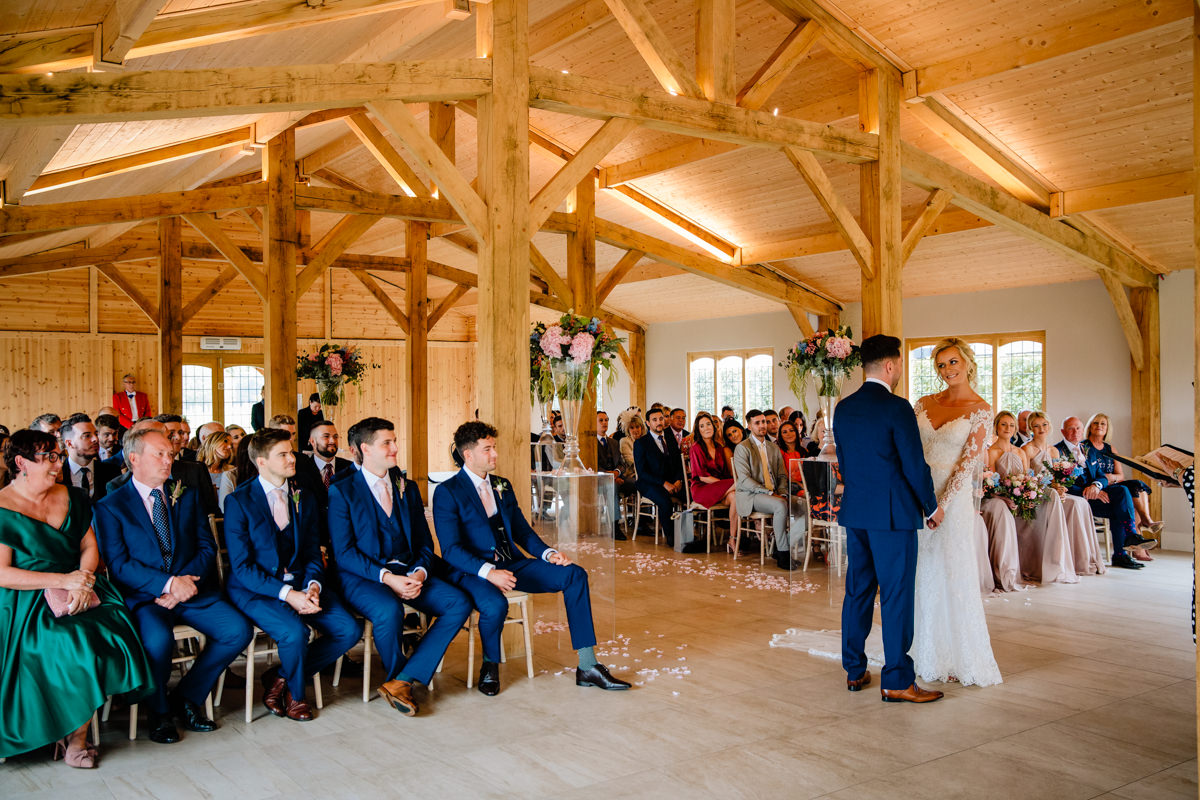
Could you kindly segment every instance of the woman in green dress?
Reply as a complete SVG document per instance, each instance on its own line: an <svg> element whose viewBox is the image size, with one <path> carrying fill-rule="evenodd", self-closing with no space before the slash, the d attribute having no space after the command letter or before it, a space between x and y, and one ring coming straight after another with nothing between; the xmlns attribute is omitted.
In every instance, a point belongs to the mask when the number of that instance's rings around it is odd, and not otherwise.
<svg viewBox="0 0 1200 800"><path fill-rule="evenodd" d="M5 463L14 480L0 492L0 758L18 754L53 742L71 767L94 768L98 752L87 743L88 722L109 695L129 694L138 699L152 688L152 673L137 633L119 594L105 577L96 575L100 557L84 494L57 482L64 466L52 434L24 429L12 435ZM66 604L66 613L56 618L43 591L56 589ZM91 608L93 592L100 602Z"/></svg>

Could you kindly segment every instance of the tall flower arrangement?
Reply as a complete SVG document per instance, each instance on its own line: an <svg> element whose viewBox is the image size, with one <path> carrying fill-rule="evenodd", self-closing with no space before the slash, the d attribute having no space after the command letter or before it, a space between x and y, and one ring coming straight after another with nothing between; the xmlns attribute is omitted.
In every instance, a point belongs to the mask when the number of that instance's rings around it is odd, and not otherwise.
<svg viewBox="0 0 1200 800"><path fill-rule="evenodd" d="M615 381L614 362L618 355L621 339L597 318L575 315L571 309L554 324L537 323L533 327L530 337L531 379L531 393L536 399L545 401L556 394L561 399L583 399L592 379L604 374L606 385L611 386ZM570 377L556 383L553 373L569 373Z"/></svg>
<svg viewBox="0 0 1200 800"><path fill-rule="evenodd" d="M814 379L818 382L817 392L820 397L836 397L840 391L840 382L862 363L859 349L852 341L852 330L848 325L816 332L813 336L801 340L788 351L785 358L780 364L787 372L791 390L801 402L807 415L806 395L810 384Z"/></svg>
<svg viewBox="0 0 1200 800"><path fill-rule="evenodd" d="M298 355L297 360L296 375L298 379L312 379L317 383L322 405L334 406L344 400L345 384L358 385L368 369L377 369L381 365L367 362L358 351L355 345L340 346L335 344L324 343L315 351Z"/></svg>

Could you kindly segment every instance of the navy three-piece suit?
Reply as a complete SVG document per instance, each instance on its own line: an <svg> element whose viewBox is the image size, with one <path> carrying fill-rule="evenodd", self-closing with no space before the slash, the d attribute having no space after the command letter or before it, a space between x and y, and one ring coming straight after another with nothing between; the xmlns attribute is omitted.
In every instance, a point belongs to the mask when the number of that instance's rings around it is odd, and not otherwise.
<svg viewBox="0 0 1200 800"><path fill-rule="evenodd" d="M391 516L386 515L370 488L362 469L329 485L328 525L344 596L349 605L372 622L375 642L389 680L396 679L400 672L427 686L447 647L469 617L473 604L463 592L439 576L419 488L413 481L402 480L394 469L384 476L392 496ZM408 659L403 656L402 642L405 604L436 618ZM420 596L404 601L382 582L381 571L409 575L423 569L426 575Z"/></svg>
<svg viewBox="0 0 1200 800"><path fill-rule="evenodd" d="M132 478L98 502L94 510L94 523L102 555L114 584L120 589L134 617L147 654L155 670L156 686L152 710L160 715L168 712L167 684L171 672L174 643L173 626L180 623L193 627L207 637L206 645L177 686L176 693L187 700L201 706L220 675L248 644L253 630L245 617L227 602L213 578L217 550L196 489L188 487L175 500L171 499L175 482L168 481L162 489L169 527L169 554L164 556L151 518ZM197 595L169 610L155 603L172 576L198 575Z"/></svg>
<svg viewBox="0 0 1200 800"><path fill-rule="evenodd" d="M591 610L587 571L575 564L560 566L543 560L553 551L536 533L523 515L508 481L490 475L488 479L497 511L490 519L465 467L444 483L439 484L433 496L433 518L445 560L462 573L457 584L470 594L480 613L479 630L485 658L499 663L501 631L507 612L507 600L500 589L478 574L486 564L513 572L517 590L532 593L562 592L569 625L573 649L592 647L596 642ZM502 538L506 547L506 553L496 552ZM526 557L521 550L534 557Z"/></svg>
<svg viewBox="0 0 1200 800"><path fill-rule="evenodd" d="M1084 489L1094 483L1109 496L1108 503L1098 498L1087 501L1095 516L1109 519L1113 553L1114 558L1124 552L1124 545L1128 535L1137 533L1136 522L1136 512L1129 489L1121 485L1110 485L1100 460L1102 453L1084 442L1082 448L1085 457L1084 472L1068 489L1068 493L1082 497ZM1065 440L1060 440L1055 446L1063 458L1074 458Z"/></svg>
<svg viewBox="0 0 1200 800"><path fill-rule="evenodd" d="M843 666L850 680L859 680L868 666L864 648L872 623L875 592L879 588L885 657L880 686L886 690L905 690L915 682L914 664L908 653L912 644L914 625L914 589L917 552L917 531L938 508L930 470L924 458L916 417L909 403L876 382L865 382L861 388L837 404L837 457L845 487L837 522L847 529L848 567L842 613Z"/></svg>
<svg viewBox="0 0 1200 800"><path fill-rule="evenodd" d="M634 442L634 458L637 477L636 485L639 493L657 506L659 526L665 531L671 531L672 497L664 487L664 483L681 481L683 477L683 467L679 449L673 433L665 431L660 434L647 433ZM655 440L655 436L662 436L664 449L660 450Z"/></svg>
<svg viewBox="0 0 1200 800"><path fill-rule="evenodd" d="M226 500L224 528L231 569L226 588L231 602L277 643L281 670L293 699L304 700L306 679L332 664L361 638L362 626L342 603L335 588L327 584L318 544L322 513L318 499L309 492L285 486L290 523L282 530L277 526L263 483L258 478L241 484ZM284 587L304 593L313 581L321 586L318 614L301 615L280 598ZM309 625L322 635L309 644Z"/></svg>

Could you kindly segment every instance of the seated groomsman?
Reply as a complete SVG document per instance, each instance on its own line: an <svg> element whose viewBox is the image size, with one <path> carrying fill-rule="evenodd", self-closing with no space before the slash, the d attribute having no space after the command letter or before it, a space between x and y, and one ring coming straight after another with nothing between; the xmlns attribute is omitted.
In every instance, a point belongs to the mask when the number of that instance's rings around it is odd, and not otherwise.
<svg viewBox="0 0 1200 800"><path fill-rule="evenodd" d="M289 480L295 475L296 458L290 448L290 436L286 431L265 429L252 435L248 454L258 470L258 479L242 483L226 500L224 529L231 567L227 591L234 605L277 642L280 665L263 673L264 704L273 715L300 721L313 720L314 712L306 701L306 681L314 674L331 665L362 638L362 624L352 616L332 588L323 589L324 575L318 542L322 510L316 496ZM309 627L315 628L321 635L309 643Z"/></svg>
<svg viewBox="0 0 1200 800"><path fill-rule="evenodd" d="M180 740L173 718L174 714L188 730L205 733L218 726L204 715L203 704L221 673L248 645L253 631L249 623L222 595L211 579L217 551L196 490L170 479L173 461L171 445L162 431L148 426L126 433L125 447L132 478L96 504L94 522L102 554L112 579L130 608L156 677L156 692L150 702L150 740L168 744ZM173 626L183 623L206 635L206 644L175 689L168 693L174 643Z"/></svg>
<svg viewBox="0 0 1200 800"><path fill-rule="evenodd" d="M349 605L372 622L375 642L388 678L378 693L405 717L417 715L419 707L411 692L414 681L427 685L447 648L472 611L472 604L463 592L432 574L434 555L422 499L415 482L405 480L394 472L398 447L392 422L371 416L350 429L350 446L361 455L361 469L329 486L328 525L344 596ZM401 651L406 604L436 618L407 660Z"/></svg>
<svg viewBox="0 0 1200 800"><path fill-rule="evenodd" d="M788 479L781 453L777 445L766 438L767 420L765 413L754 408L747 415L751 433L737 447L734 453L733 468L735 476L736 504L739 515L748 517L754 510L773 514L773 527L776 551L775 558L780 569L791 569L791 549L800 541L802 530L792 530L789 524L789 502L787 496Z"/></svg>
<svg viewBox="0 0 1200 800"><path fill-rule="evenodd" d="M499 691L499 663L502 628L508 605L503 593L514 589L531 593L563 593L573 648L578 651L577 686L594 686L609 690L626 689L631 685L612 676L604 665L597 662L594 653L595 639L587 572L561 553L545 544L533 530L519 508L509 481L490 475L497 463L496 429L486 423L474 421L461 424L454 434L454 442L464 459L464 468L436 488L433 498L433 516L445 560L463 573L462 584L473 584L472 594L480 611L479 632L484 654L479 681L480 691L492 696Z"/></svg>
<svg viewBox="0 0 1200 800"><path fill-rule="evenodd" d="M765 440L773 443L778 444L778 430L781 423L779 414L774 409L768 409L763 412L766 424L765 433Z"/></svg>
<svg viewBox="0 0 1200 800"><path fill-rule="evenodd" d="M637 492L654 503L658 510L658 522L669 544L674 545L673 527L671 523L673 501L683 502L683 468L677 441L674 436L664 434L665 417L663 411L652 407L645 417L648 433L634 442L634 454ZM700 542L695 542L687 547L701 548Z"/></svg>
<svg viewBox="0 0 1200 800"><path fill-rule="evenodd" d="M81 489L93 503L105 496L107 483L120 474L120 469L111 462L104 462L97 457L99 445L95 426L83 415L76 415L67 419L60 429L60 436L67 453L67 468L63 473L63 482Z"/></svg>
<svg viewBox="0 0 1200 800"><path fill-rule="evenodd" d="M99 448L97 457L101 461L110 461L117 464L118 471L124 470L125 466L121 456L120 429L117 416L108 414L103 414L96 417L94 421Z"/></svg>
<svg viewBox="0 0 1200 800"><path fill-rule="evenodd" d="M340 443L340 437L337 427L332 421L320 420L313 424L307 441L301 443L302 449L310 452L302 452L296 462L296 480L304 488L310 489L318 498L323 508L327 508L328 500L328 488L337 474L354 469L354 462L337 455Z"/></svg>

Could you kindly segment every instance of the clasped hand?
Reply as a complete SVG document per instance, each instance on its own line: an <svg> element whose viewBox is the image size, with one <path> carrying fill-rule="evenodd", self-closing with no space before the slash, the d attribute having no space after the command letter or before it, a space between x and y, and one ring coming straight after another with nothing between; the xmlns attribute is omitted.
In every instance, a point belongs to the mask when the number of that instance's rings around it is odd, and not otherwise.
<svg viewBox="0 0 1200 800"><path fill-rule="evenodd" d="M321 611L319 600L319 591L314 584L308 591L303 593L295 590L289 590L285 598L286 603L295 610L298 614L305 615L315 614Z"/></svg>
<svg viewBox="0 0 1200 800"><path fill-rule="evenodd" d="M1092 500L1098 499L1106 503L1110 501L1106 491L1101 490L1098 485L1092 484L1083 489L1083 496L1085 499Z"/></svg>
<svg viewBox="0 0 1200 800"><path fill-rule="evenodd" d="M395 593L402 599L407 600L414 599L419 596L423 587L423 580L410 576L391 574L384 575L384 583Z"/></svg>
<svg viewBox="0 0 1200 800"><path fill-rule="evenodd" d="M170 590L161 595L155 600L156 604L168 609L172 609L180 603L186 602L194 597L198 592L197 584L198 576L191 575L173 576Z"/></svg>
<svg viewBox="0 0 1200 800"><path fill-rule="evenodd" d="M87 609L90 603L90 599L95 579L94 575L90 570L80 569L64 575L63 587L69 594L67 615L75 615Z"/></svg>
<svg viewBox="0 0 1200 800"><path fill-rule="evenodd" d="M931 516L926 520L926 524L929 529L933 530L939 527L944 518L944 510L939 506L932 516Z"/></svg>

